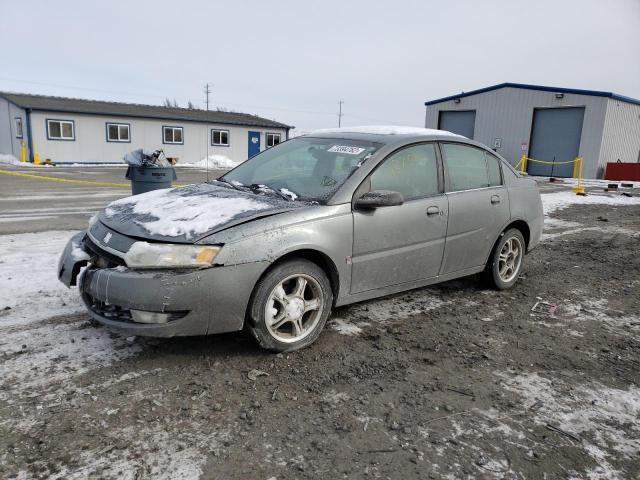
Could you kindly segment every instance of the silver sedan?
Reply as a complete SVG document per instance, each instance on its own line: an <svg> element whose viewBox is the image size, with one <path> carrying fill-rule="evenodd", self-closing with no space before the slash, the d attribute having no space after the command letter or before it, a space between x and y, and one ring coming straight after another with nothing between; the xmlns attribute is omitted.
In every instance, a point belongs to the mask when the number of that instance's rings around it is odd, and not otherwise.
<svg viewBox="0 0 640 480"><path fill-rule="evenodd" d="M317 340L333 308L477 273L487 285L501 290L513 286L522 270L524 255L539 243L543 221L542 203L534 181L521 176L503 159L482 144L446 131L388 127L327 130L289 140L254 157L213 182L151 192L115 201L90 222L88 230L72 237L60 258L59 279L68 286L77 285L90 315L101 324L135 335L160 336L201 335L240 330L246 327L261 347L282 352L304 347Z"/></svg>

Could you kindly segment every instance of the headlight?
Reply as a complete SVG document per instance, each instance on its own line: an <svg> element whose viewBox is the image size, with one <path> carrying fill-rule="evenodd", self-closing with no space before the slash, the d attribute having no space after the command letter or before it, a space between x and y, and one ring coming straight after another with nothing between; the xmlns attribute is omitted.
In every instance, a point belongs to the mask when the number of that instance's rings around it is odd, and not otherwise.
<svg viewBox="0 0 640 480"><path fill-rule="evenodd" d="M124 260L129 268L146 268L144 269L166 268L208 267L212 265L214 260L221 249L221 246L204 246L169 244L152 244L145 242L135 242L124 256Z"/></svg>

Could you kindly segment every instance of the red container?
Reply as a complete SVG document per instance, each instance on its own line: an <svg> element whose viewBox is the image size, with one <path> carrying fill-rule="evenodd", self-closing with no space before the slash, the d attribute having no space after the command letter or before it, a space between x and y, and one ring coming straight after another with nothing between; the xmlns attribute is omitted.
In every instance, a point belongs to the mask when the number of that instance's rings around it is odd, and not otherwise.
<svg viewBox="0 0 640 480"><path fill-rule="evenodd" d="M607 180L615 180L619 181L623 180L640 181L640 163L622 163L612 162L607 164L604 178Z"/></svg>

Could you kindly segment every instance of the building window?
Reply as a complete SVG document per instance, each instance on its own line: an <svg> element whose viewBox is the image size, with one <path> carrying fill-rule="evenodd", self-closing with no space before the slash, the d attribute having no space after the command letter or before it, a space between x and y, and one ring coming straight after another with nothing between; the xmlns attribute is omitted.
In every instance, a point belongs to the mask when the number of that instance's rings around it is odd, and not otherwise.
<svg viewBox="0 0 640 480"><path fill-rule="evenodd" d="M281 139L281 134L277 133L266 133L266 147L269 148L274 146L280 143Z"/></svg>
<svg viewBox="0 0 640 480"><path fill-rule="evenodd" d="M224 130L212 129L211 132L212 137L211 138L211 142L212 146L229 146L229 130Z"/></svg>
<svg viewBox="0 0 640 480"><path fill-rule="evenodd" d="M184 144L183 135L183 127L167 126L163 126L163 143L168 144Z"/></svg>
<svg viewBox="0 0 640 480"><path fill-rule="evenodd" d="M47 138L50 140L75 140L75 135L74 122L67 120L61 120L47 119Z"/></svg>
<svg viewBox="0 0 640 480"><path fill-rule="evenodd" d="M130 124L106 123L107 137L107 142L130 142Z"/></svg>
<svg viewBox="0 0 640 480"><path fill-rule="evenodd" d="M16 138L23 138L23 127L22 118L16 116L15 120L15 124Z"/></svg>

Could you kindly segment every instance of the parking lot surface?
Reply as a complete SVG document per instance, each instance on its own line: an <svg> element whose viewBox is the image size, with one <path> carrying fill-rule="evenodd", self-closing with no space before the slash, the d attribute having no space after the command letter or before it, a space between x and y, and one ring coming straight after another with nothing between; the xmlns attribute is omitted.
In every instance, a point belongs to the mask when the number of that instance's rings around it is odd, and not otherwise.
<svg viewBox="0 0 640 480"><path fill-rule="evenodd" d="M131 194L129 183L125 178L126 166L100 166L78 167L73 166L53 167L17 167L0 163L0 233L14 233L37 232L55 229L83 229L90 217L111 201ZM177 167L178 185L206 181L207 173L205 169L186 167ZM224 172L217 170L209 170L209 177L213 180ZM88 183L59 182L55 179L76 181ZM110 184L123 184L119 188Z"/></svg>
<svg viewBox="0 0 640 480"><path fill-rule="evenodd" d="M192 478L215 479L382 478L619 479L640 478L640 203L637 189L605 194L599 184L590 185L588 197L576 197L567 186L540 181L547 218L542 244L526 257L523 276L512 290L500 292L483 289L474 276L335 310L319 340L305 351L275 355L260 350L243 333L178 339L128 338L92 324L80 305L76 290L67 290L55 279L55 262L67 239L110 200L128 194L125 188L72 187L40 180L0 175L0 252L0 478ZM124 169L96 168L88 169L37 169L37 174L121 181ZM202 179L203 171L178 171L180 184Z"/></svg>

